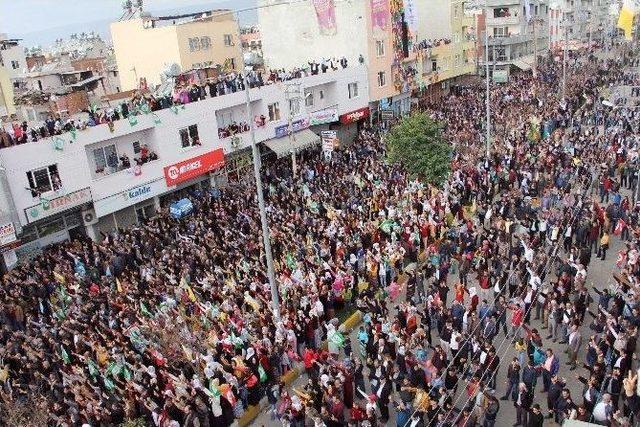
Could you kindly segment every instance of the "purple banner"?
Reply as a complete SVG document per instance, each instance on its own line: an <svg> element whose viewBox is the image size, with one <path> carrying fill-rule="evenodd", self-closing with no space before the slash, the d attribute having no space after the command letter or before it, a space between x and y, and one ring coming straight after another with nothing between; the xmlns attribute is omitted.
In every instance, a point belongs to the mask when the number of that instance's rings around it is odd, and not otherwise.
<svg viewBox="0 0 640 427"><path fill-rule="evenodd" d="M389 0L370 0L371 14L372 26L374 30L379 29L386 30L388 24L390 13Z"/></svg>
<svg viewBox="0 0 640 427"><path fill-rule="evenodd" d="M337 33L336 14L334 0L313 0L313 4L315 9L321 34L324 35L334 35Z"/></svg>

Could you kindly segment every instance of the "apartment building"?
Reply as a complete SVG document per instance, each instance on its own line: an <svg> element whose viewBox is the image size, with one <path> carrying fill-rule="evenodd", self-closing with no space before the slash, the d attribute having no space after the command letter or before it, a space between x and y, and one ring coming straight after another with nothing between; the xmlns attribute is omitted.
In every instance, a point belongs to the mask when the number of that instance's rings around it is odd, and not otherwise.
<svg viewBox="0 0 640 427"><path fill-rule="evenodd" d="M202 190L249 178L253 175L250 135L246 120L254 121L256 140L265 155L288 156L308 146L320 144L320 132L332 130L342 142L354 137L361 122L368 119L368 75L365 67L355 64L344 69L249 90L250 112L245 109L246 92L236 92L187 104L183 108L160 110L153 114L137 116L135 121L119 120L111 126L104 124L81 131L0 149L0 196L10 199L2 207L11 212L0 212L0 230L10 230L19 239L5 245L0 239L0 252L6 252L8 260L23 259L51 243L82 235L100 240L100 233L133 224L155 214L160 207L184 194L197 197L196 189ZM239 131L233 135L224 131L232 124L239 124ZM296 87L300 93L285 93L284 87ZM125 156L131 166L125 167Z"/></svg>
<svg viewBox="0 0 640 427"><path fill-rule="evenodd" d="M400 0L354 0L346 2L326 2L327 9L318 12L321 3L303 2L289 4L280 0L260 0L258 14L265 64L265 68L283 68L289 70L294 68L309 67L309 62L321 62L325 60L346 58L349 64L363 64L367 66L369 75L369 97L372 120L380 119L383 114L402 114L408 112L411 106L411 91L415 84L416 56L413 47L417 22L417 10L405 10L406 4L417 7L418 1L404 2Z"/></svg>
<svg viewBox="0 0 640 427"><path fill-rule="evenodd" d="M131 90L139 87L141 79L145 79L149 86L161 83L161 76L168 67L176 64L184 71L206 67L216 67L228 71L238 71L244 68L238 25L233 13L228 10L213 10L201 12L170 16L152 16L141 11L131 14L125 14L120 21L111 24L111 32L114 52L119 72L121 91Z"/></svg>
<svg viewBox="0 0 640 427"><path fill-rule="evenodd" d="M476 24L474 15L465 14L463 0L434 0L427 2L418 2L418 27L416 36L418 41L416 50L418 55L417 66L418 70L417 87L425 95L430 97L437 96L448 91L451 86L464 80L464 77L476 73Z"/></svg>
<svg viewBox="0 0 640 427"><path fill-rule="evenodd" d="M532 69L535 59L535 55L545 55L549 47L549 3L545 0L533 0L524 3L520 0L486 0L486 7L484 11L484 19L485 27L488 32L488 51L489 72L493 79L498 82L506 81L514 69L527 70ZM485 68L486 55L479 51L478 55L482 73ZM485 43L484 34L479 43L484 50Z"/></svg>

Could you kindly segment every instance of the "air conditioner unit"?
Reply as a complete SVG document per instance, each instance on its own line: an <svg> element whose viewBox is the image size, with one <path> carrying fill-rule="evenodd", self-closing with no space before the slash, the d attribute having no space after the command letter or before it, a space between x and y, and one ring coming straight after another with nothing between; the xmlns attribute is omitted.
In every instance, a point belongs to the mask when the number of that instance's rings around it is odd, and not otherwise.
<svg viewBox="0 0 640 427"><path fill-rule="evenodd" d="M94 209L88 209L81 212L83 223L86 226L93 225L97 223L98 219Z"/></svg>

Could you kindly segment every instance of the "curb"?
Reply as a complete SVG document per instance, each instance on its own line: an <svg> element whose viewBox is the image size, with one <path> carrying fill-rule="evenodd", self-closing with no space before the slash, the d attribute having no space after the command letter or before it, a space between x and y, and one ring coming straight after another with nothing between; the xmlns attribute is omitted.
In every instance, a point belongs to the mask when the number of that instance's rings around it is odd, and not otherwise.
<svg viewBox="0 0 640 427"><path fill-rule="evenodd" d="M249 406L245 411L242 417L237 420L237 425L240 427L247 427L253 422L268 405L266 398L263 398L258 405ZM363 315L359 310L355 310L342 324L345 330L346 335L347 334L357 327L361 323ZM291 386L299 377L304 371L304 369L294 368L281 377L281 379L287 387ZM321 347L326 349L327 344L326 339Z"/></svg>

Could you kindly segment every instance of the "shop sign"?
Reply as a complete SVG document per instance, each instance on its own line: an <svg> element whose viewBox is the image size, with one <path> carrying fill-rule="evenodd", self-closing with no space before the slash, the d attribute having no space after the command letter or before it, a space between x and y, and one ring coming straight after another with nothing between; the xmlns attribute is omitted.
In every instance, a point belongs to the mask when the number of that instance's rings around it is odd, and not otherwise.
<svg viewBox="0 0 640 427"><path fill-rule="evenodd" d="M370 111L368 107L365 107L360 109L340 116L340 122L343 124L348 124L353 123L365 118L369 117Z"/></svg>
<svg viewBox="0 0 640 427"><path fill-rule="evenodd" d="M224 166L224 153L221 148L211 152L165 167L164 172L165 180L168 187L171 187L183 182L190 180Z"/></svg>
<svg viewBox="0 0 640 427"><path fill-rule="evenodd" d="M102 199L93 202L96 215L99 218L154 197L165 192L167 188L163 179L158 180L146 183Z"/></svg>
<svg viewBox="0 0 640 427"><path fill-rule="evenodd" d="M13 242L17 240L15 232L15 225L11 222L0 226L0 247Z"/></svg>
<svg viewBox="0 0 640 427"><path fill-rule="evenodd" d="M329 108L321 110L310 113L309 122L311 127L312 126L326 124L336 122L339 120L338 112L337 108Z"/></svg>
<svg viewBox="0 0 640 427"><path fill-rule="evenodd" d="M505 70L494 70L493 73L493 81L497 83L507 83L508 81L508 72L505 68Z"/></svg>
<svg viewBox="0 0 640 427"><path fill-rule="evenodd" d="M43 197L40 204L27 208L24 211L28 222L30 223L53 215L83 204L88 203L92 201L92 195L91 190L89 187L67 194L63 196L47 200Z"/></svg>
<svg viewBox="0 0 640 427"><path fill-rule="evenodd" d="M291 125L292 129L292 133L294 133L305 129L309 127L310 123L309 119L305 118L292 122ZM281 138L287 136L289 132L288 131L289 127L287 123L286 125L279 126L275 128L275 138Z"/></svg>

